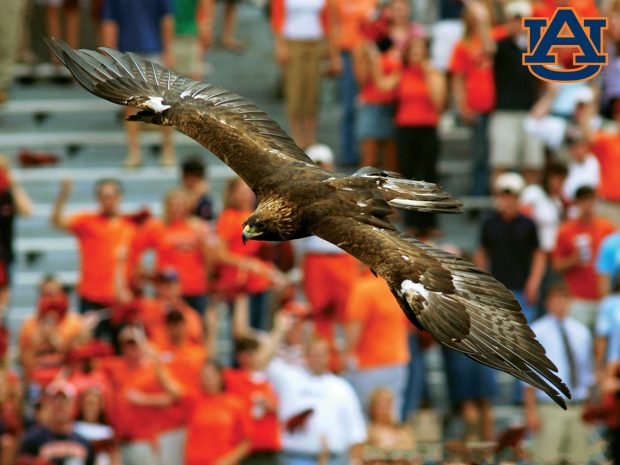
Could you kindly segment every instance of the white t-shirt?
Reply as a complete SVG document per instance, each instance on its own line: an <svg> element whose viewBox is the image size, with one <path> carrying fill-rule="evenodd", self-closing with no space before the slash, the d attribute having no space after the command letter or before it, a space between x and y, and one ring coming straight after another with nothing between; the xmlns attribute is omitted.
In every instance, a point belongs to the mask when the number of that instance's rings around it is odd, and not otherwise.
<svg viewBox="0 0 620 465"><path fill-rule="evenodd" d="M596 157L592 154L588 154L582 163L578 163L573 161L569 163L568 170L568 174L563 185L563 194L568 199L573 200L576 192L581 186L588 186L596 189L600 184L600 166Z"/></svg>
<svg viewBox="0 0 620 465"><path fill-rule="evenodd" d="M320 14L325 5L326 0L285 0L285 15L283 29L283 36L288 39L299 40L318 40L324 38L325 34L321 22Z"/></svg>
<svg viewBox="0 0 620 465"><path fill-rule="evenodd" d="M540 248L547 252L552 251L555 247L557 236L557 232L561 219L561 205L559 201L552 198L547 194L541 186L534 184L530 184L521 192L520 201L531 213L531 218L536 224L539 238Z"/></svg>
<svg viewBox="0 0 620 465"><path fill-rule="evenodd" d="M336 454L345 454L352 445L365 442L367 436L366 427L360 403L353 389L347 381L342 378L332 374L315 375L304 369L275 359L268 369L268 376L276 387L280 401L279 416L283 422L307 409L313 410L304 428L294 433L284 431L282 438L283 450L287 452L314 455L319 453L323 448L323 440L327 440L327 446L330 452Z"/></svg>

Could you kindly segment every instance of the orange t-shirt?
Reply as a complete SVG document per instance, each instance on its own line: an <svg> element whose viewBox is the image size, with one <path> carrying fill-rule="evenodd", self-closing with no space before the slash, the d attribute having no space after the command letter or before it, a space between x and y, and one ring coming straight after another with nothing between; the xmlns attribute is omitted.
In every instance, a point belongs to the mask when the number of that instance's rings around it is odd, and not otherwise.
<svg viewBox="0 0 620 465"><path fill-rule="evenodd" d="M212 465L219 459L228 454L238 446L240 442L250 438L252 431L252 426L249 414L240 398L234 394L226 393L211 395L201 392L193 398L192 407L193 414L188 426L186 449L186 465Z"/></svg>
<svg viewBox="0 0 620 465"><path fill-rule="evenodd" d="M277 404L277 396L273 387L263 373L251 373L241 370L228 369L224 371L224 378L227 391L237 395L242 399L245 408L251 415L253 430L251 437L253 451L278 451L282 448L278 419L275 412L266 412L257 403L261 398L272 404Z"/></svg>
<svg viewBox="0 0 620 465"><path fill-rule="evenodd" d="M135 267L138 263L143 252L150 248L156 251L156 261L155 266L157 270L172 268L178 272L183 295L199 295L207 292L207 275L204 251L205 244L208 240L209 232L207 223L195 218L189 220L167 224L158 219L151 219L139 230L135 237L130 252L129 261L130 267Z"/></svg>
<svg viewBox="0 0 620 465"><path fill-rule="evenodd" d="M467 106L473 111L481 113L488 113L495 107L495 88L492 57L485 51L479 38L475 38L471 40L462 40L457 43L453 52L450 67L450 72L463 75L465 85L466 101Z"/></svg>
<svg viewBox="0 0 620 465"><path fill-rule="evenodd" d="M363 40L363 36L361 32L361 26L369 20L377 5L377 0L337 0L337 13L339 29L338 43L341 50L351 50L360 44Z"/></svg>
<svg viewBox="0 0 620 465"><path fill-rule="evenodd" d="M168 407L154 407L140 406L129 402L125 397L130 390L136 390L150 394L163 393L164 391L158 379L156 367L152 361L146 361L138 366L129 365L123 357L113 357L101 362L101 366L108 376L113 391L113 405L111 411L112 422L116 431L117 437L121 440L139 441L144 440L150 441L155 439L156 435L162 430L162 423L161 418Z"/></svg>
<svg viewBox="0 0 620 465"><path fill-rule="evenodd" d="M620 166L620 133L615 133L599 132L596 136L592 146L592 150L598 160L600 165L601 181L599 188L599 193L602 199L610 201L620 201L620 169L617 168Z"/></svg>
<svg viewBox="0 0 620 465"><path fill-rule="evenodd" d="M608 235L614 232L616 228L612 222L604 218L596 218L590 223L584 223L576 219L567 221L560 226L557 236L556 247L553 252L553 258L565 258L571 256L575 253L580 236L585 235L589 236L590 260L586 263L568 269L564 274L566 282L573 296L577 298L595 300L601 298L598 283L598 278L595 268L595 262L601 242Z"/></svg>
<svg viewBox="0 0 620 465"><path fill-rule="evenodd" d="M400 83L397 89L397 100L398 106L395 119L398 126L428 126L433 127L437 125L439 118L439 114L430 97L427 83L422 69L418 67L406 67L403 72Z"/></svg>
<svg viewBox="0 0 620 465"><path fill-rule="evenodd" d="M173 405L164 409L160 416L160 428L164 431L178 428L186 425L191 417L192 413L192 398L197 391L200 383L200 372L206 359L206 350L202 346L193 344L188 342L179 346L173 346L169 344L167 346L156 346L159 352L160 360L170 374L172 378L182 386L184 395Z"/></svg>
<svg viewBox="0 0 620 465"><path fill-rule="evenodd" d="M168 345L168 340L165 319L168 306L166 302L156 298L142 298L139 303L139 320L144 324L149 341L158 346L164 346ZM183 315L185 320L187 335L189 342L196 344L200 344L204 342L204 326L203 321L198 312L182 301L175 304L175 309L179 310Z"/></svg>
<svg viewBox="0 0 620 465"><path fill-rule="evenodd" d="M260 241L249 241L244 245L242 239L243 222L253 213L250 211L245 211L228 208L221 213L218 219L216 231L220 240L226 244L231 254L241 257L257 257L261 246ZM242 292L257 293L267 290L271 285L269 280L257 274L248 272L235 266L229 265L223 265L218 268L218 275L217 286L219 290L228 293ZM271 264L265 262L266 269L270 268Z"/></svg>
<svg viewBox="0 0 620 465"><path fill-rule="evenodd" d="M396 92L395 90L385 91L378 88L371 77L364 85L360 92L360 100L365 103L369 103L380 104L393 102L395 98ZM390 50L381 54L379 66L380 66L382 75L390 75L399 72L402 68L402 62L398 53L393 50Z"/></svg>
<svg viewBox="0 0 620 465"><path fill-rule="evenodd" d="M199 384L200 372L207 358L207 352L204 346L187 341L179 346L174 346L168 343L164 345L156 345L161 361L175 380L183 386L184 392L188 395L193 395L198 389Z"/></svg>
<svg viewBox="0 0 620 465"><path fill-rule="evenodd" d="M355 352L358 368L364 369L382 366L407 363L409 359L408 342L407 343L409 323L384 280L367 274L357 280L353 285L347 305L345 321L361 323L362 328Z"/></svg>
<svg viewBox="0 0 620 465"><path fill-rule="evenodd" d="M80 213L69 218L67 229L77 237L79 246L81 274L78 285L78 292L80 296L90 300L106 304L111 304L115 296L115 279L118 253L121 248L129 246L135 232L135 225L128 220L119 216L110 218L98 213Z"/></svg>

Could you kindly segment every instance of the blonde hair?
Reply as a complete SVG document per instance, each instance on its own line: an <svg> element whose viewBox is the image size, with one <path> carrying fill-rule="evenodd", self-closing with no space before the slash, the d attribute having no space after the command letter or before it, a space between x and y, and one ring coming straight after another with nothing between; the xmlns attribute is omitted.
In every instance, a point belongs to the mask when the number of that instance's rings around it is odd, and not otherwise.
<svg viewBox="0 0 620 465"><path fill-rule="evenodd" d="M389 387L385 386L380 386L371 391L367 400L367 411L370 422L374 421L373 414L374 416L374 410L379 399L384 396L388 396L393 403L395 397L394 393ZM396 417L395 419L393 412L391 422L395 425L397 424Z"/></svg>
<svg viewBox="0 0 620 465"><path fill-rule="evenodd" d="M244 182L241 178L237 177L229 179L226 185L223 196L223 205L225 209L230 208L230 209L241 210L242 206L235 197L235 192L240 185Z"/></svg>
<svg viewBox="0 0 620 465"><path fill-rule="evenodd" d="M165 223L169 224L171 220L170 215L169 208L169 204L172 199L176 197L180 197L184 200L186 208L186 218L189 218L191 215L191 199L189 193L185 189L178 187L180 188L174 188L168 191L165 195L163 199L164 208L163 217Z"/></svg>

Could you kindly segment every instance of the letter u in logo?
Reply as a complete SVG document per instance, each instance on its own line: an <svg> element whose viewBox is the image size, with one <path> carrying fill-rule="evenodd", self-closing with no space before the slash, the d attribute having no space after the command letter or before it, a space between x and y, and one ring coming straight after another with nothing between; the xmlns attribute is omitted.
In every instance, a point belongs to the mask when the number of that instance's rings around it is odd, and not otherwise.
<svg viewBox="0 0 620 465"><path fill-rule="evenodd" d="M581 21L573 8L558 8L551 19L532 17L523 19L523 27L528 31L528 50L523 56L523 64L529 67L531 73L543 80L562 83L583 81L594 78L608 62L608 56L603 50L603 32L608 26L607 18L585 18ZM562 69L559 65L558 50L564 48L579 50L573 56L574 69Z"/></svg>

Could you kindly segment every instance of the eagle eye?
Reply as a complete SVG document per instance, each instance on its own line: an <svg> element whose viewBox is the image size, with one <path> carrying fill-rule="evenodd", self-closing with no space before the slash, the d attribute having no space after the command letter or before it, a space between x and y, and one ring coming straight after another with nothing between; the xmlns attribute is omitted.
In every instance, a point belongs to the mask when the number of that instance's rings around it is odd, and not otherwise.
<svg viewBox="0 0 620 465"><path fill-rule="evenodd" d="M266 222L264 221L257 221L254 225L254 226L257 230L261 230L265 228L266 226Z"/></svg>

